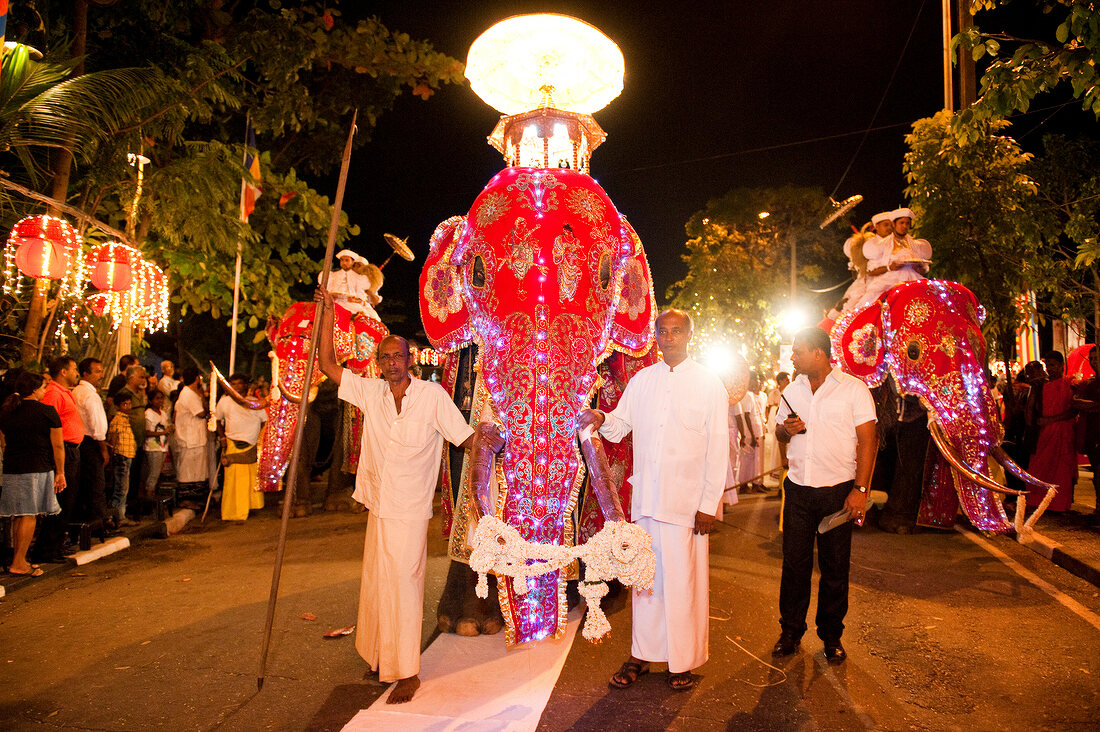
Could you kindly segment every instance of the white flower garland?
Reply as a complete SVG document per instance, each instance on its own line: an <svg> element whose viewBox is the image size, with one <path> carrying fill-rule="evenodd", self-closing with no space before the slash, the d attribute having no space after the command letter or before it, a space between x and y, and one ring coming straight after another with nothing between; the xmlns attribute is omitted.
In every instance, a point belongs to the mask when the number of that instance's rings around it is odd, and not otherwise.
<svg viewBox="0 0 1100 732"><path fill-rule="evenodd" d="M585 544L573 547L526 542L515 528L492 516L482 516L471 540L470 566L479 576L475 594L482 599L488 596L487 572L512 577L514 592L520 596L528 592L527 579L561 569L578 559L585 563L585 576L578 589L588 604L588 612L582 634L587 640L596 641L610 630L610 625L600 605L600 600L609 591L605 581L617 578L622 584L639 589L651 589L656 567L656 560L650 536L640 526L625 522L606 522L603 528Z"/></svg>

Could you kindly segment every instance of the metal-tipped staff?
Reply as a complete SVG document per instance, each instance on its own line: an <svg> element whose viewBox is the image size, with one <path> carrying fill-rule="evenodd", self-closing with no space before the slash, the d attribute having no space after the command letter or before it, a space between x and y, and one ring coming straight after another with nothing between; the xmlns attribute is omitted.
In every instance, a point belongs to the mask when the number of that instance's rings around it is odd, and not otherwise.
<svg viewBox="0 0 1100 732"><path fill-rule="evenodd" d="M261 656L257 684L258 690L262 690L280 579L291 505L296 484L303 432L308 406L308 391L312 378L321 325L325 305L321 301L316 308L305 372L291 459L288 471L280 529L263 637ZM342 159L341 168L329 232L321 282L321 287L327 289L347 177L353 140L356 128L357 109L353 116Z"/></svg>

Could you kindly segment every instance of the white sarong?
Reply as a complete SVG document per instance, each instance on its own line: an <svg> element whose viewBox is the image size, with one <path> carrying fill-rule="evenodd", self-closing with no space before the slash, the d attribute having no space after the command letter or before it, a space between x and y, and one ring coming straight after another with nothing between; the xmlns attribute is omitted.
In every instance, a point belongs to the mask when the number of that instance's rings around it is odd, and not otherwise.
<svg viewBox="0 0 1100 732"><path fill-rule="evenodd" d="M356 634L356 649L372 670L378 670L380 682L387 683L419 675L425 572L426 568L428 519L377 518L372 512L367 521Z"/></svg>
<svg viewBox="0 0 1100 732"><path fill-rule="evenodd" d="M709 628L709 537L694 534L692 528L660 522L648 517L638 517L635 522L647 531L652 538L657 564L652 594L645 590L632 592L632 655L644 661L668 663L669 673L681 673L698 668L708 660Z"/></svg>
<svg viewBox="0 0 1100 732"><path fill-rule="evenodd" d="M207 480L209 475L206 445L196 446L185 446L181 444L177 453L174 457L177 458L176 466L177 478L178 483L193 483Z"/></svg>

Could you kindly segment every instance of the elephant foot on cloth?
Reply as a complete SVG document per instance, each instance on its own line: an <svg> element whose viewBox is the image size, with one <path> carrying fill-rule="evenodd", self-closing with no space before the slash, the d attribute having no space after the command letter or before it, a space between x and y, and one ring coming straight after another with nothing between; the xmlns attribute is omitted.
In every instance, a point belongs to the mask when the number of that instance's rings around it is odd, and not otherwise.
<svg viewBox="0 0 1100 732"><path fill-rule="evenodd" d="M494 635L504 628L503 616L497 599L496 578L491 575L487 578L490 584L489 597L485 599L477 598L475 591L478 575L467 565L457 561L451 561L447 579L439 604L437 614L439 630L465 636Z"/></svg>

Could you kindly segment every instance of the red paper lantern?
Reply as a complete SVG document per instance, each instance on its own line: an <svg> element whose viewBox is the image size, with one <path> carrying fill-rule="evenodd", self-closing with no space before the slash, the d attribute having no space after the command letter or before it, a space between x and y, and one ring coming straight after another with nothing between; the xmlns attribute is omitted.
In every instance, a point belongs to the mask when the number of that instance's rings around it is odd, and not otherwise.
<svg viewBox="0 0 1100 732"><path fill-rule="evenodd" d="M18 247L15 258L17 267L25 275L33 278L62 280L68 272L74 256L78 256L80 244L78 235L71 225L61 219L45 215L37 215L23 218L13 228L10 235L10 243Z"/></svg>
<svg viewBox="0 0 1100 732"><path fill-rule="evenodd" d="M94 248L89 256L90 280L93 286L100 290L116 292L123 292L131 288L133 280L133 271L131 259L132 253L130 249L117 242L107 242Z"/></svg>

